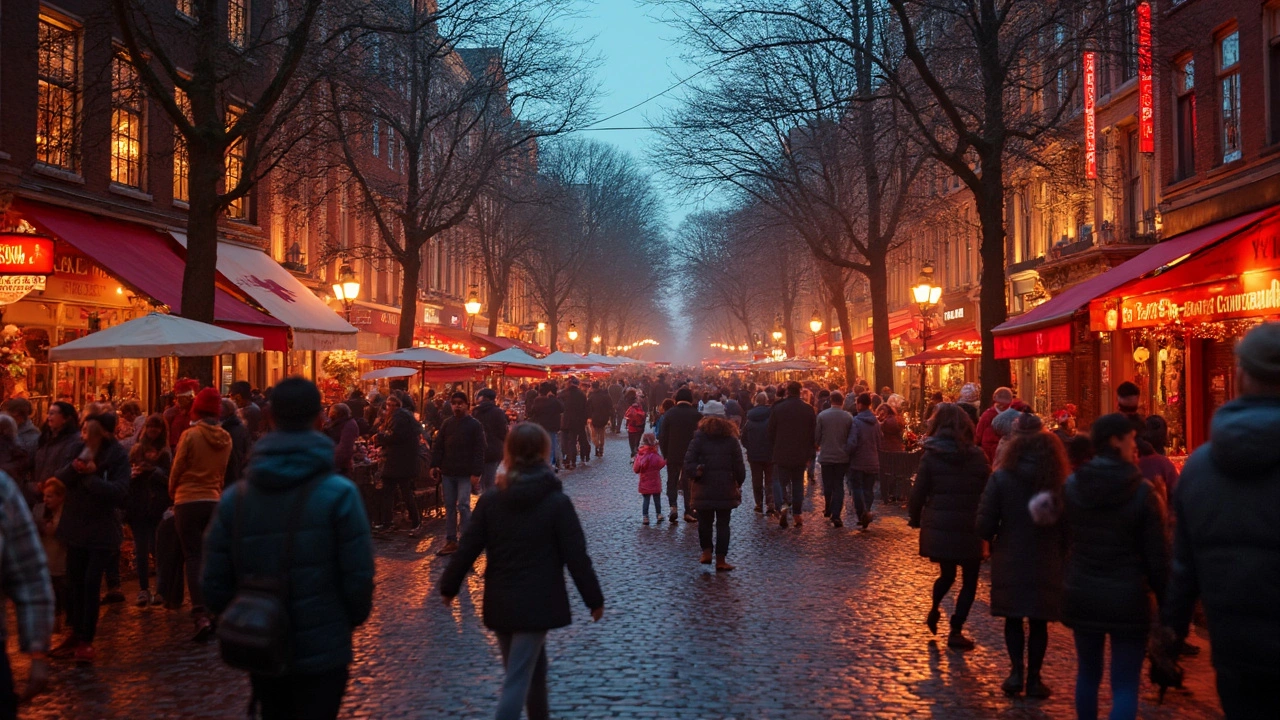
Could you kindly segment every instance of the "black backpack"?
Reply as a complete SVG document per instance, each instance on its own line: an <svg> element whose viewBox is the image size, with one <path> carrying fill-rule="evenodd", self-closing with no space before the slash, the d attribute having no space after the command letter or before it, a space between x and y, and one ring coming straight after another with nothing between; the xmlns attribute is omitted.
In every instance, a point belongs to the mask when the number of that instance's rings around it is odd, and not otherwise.
<svg viewBox="0 0 1280 720"><path fill-rule="evenodd" d="M295 534L308 498L321 480L323 475L309 481L299 489L289 518L282 562L274 575L243 575L241 533L244 499L248 489L247 481L237 482L232 551L237 580L237 592L219 618L217 633L221 657L231 667L258 675L279 676L286 673L292 659L289 604L291 563Z"/></svg>

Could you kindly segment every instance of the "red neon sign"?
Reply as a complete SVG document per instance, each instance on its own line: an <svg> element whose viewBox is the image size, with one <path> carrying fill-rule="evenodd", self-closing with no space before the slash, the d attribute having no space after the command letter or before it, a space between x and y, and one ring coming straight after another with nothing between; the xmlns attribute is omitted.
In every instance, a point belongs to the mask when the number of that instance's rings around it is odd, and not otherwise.
<svg viewBox="0 0 1280 720"><path fill-rule="evenodd" d="M8 232L0 234L0 275L49 275L53 273L54 265L54 242L51 238L30 234Z"/></svg>
<svg viewBox="0 0 1280 720"><path fill-rule="evenodd" d="M1145 153L1154 153L1154 110L1151 35L1151 10L1149 2L1140 2L1137 7L1138 80L1139 96L1139 151Z"/></svg>
<svg viewBox="0 0 1280 720"><path fill-rule="evenodd" d="M1097 175L1096 116L1096 56L1094 52L1088 50L1083 56L1084 125L1085 135L1085 170L1087 179L1096 179Z"/></svg>

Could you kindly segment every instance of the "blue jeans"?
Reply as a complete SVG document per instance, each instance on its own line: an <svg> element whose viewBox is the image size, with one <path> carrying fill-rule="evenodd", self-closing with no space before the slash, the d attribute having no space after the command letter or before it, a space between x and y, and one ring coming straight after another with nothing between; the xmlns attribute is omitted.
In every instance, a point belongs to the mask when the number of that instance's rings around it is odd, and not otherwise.
<svg viewBox="0 0 1280 720"><path fill-rule="evenodd" d="M551 439L551 463L556 468L560 468L561 464L560 461L559 444L560 431L548 433Z"/></svg>
<svg viewBox="0 0 1280 720"><path fill-rule="evenodd" d="M496 633L506 670L496 714L496 720L519 720L522 706L526 707L528 720L546 720L549 716L546 681L547 663L545 649L546 631L531 632Z"/></svg>
<svg viewBox="0 0 1280 720"><path fill-rule="evenodd" d="M831 519L836 520L842 517L844 498L844 478L848 468L848 463L821 463L821 478L824 496L824 510Z"/></svg>
<svg viewBox="0 0 1280 720"><path fill-rule="evenodd" d="M480 490L482 493L495 487L497 472L501 461L496 461L489 463L485 463L480 478Z"/></svg>
<svg viewBox="0 0 1280 720"><path fill-rule="evenodd" d="M865 512L870 512L874 496L874 488L878 473L851 469L847 477L849 493L852 497L856 514L860 517Z"/></svg>
<svg viewBox="0 0 1280 720"><path fill-rule="evenodd" d="M150 557L156 548L156 525L143 523L130 523L135 549L135 568L137 573L140 590L149 591Z"/></svg>
<svg viewBox="0 0 1280 720"><path fill-rule="evenodd" d="M773 492L775 505L779 510L785 505L790 504L792 513L798 515L803 512L804 489L804 473L806 469L804 465L792 466L774 464L773 469ZM786 491L789 486L791 493L789 504L787 498Z"/></svg>
<svg viewBox="0 0 1280 720"><path fill-rule="evenodd" d="M1146 638L1141 636L1118 636L1111 633L1111 672L1112 708L1109 720L1133 720L1137 715L1139 685L1146 647ZM1076 713L1079 720L1095 720L1098 716L1098 692L1102 677L1106 633L1076 630L1074 634L1078 666L1075 694Z"/></svg>
<svg viewBox="0 0 1280 720"><path fill-rule="evenodd" d="M661 503L661 494L645 494L643 497L643 515L646 519L649 515L649 510L651 499L653 504L656 515L660 518L662 514Z"/></svg>
<svg viewBox="0 0 1280 720"><path fill-rule="evenodd" d="M449 476L442 476L442 483L446 514L446 542L455 542L460 531L464 529L471 516L470 499L470 476Z"/></svg>

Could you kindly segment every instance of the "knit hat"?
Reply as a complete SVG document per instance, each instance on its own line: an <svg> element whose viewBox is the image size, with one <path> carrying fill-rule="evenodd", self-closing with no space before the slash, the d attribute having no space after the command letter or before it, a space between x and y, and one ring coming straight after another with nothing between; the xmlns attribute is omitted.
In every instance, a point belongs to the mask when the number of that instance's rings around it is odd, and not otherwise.
<svg viewBox="0 0 1280 720"><path fill-rule="evenodd" d="M704 416L709 416L726 417L725 405L715 400L710 400L704 404L702 412Z"/></svg>
<svg viewBox="0 0 1280 720"><path fill-rule="evenodd" d="M200 385L197 380L188 378L181 378L175 382L172 393L176 396L193 396L200 389Z"/></svg>
<svg viewBox="0 0 1280 720"><path fill-rule="evenodd" d="M994 432L1000 437L1004 437L1010 435L1013 430L1014 424L1024 412L1013 408L1009 408L997 414L991 421L990 425Z"/></svg>
<svg viewBox="0 0 1280 720"><path fill-rule="evenodd" d="M192 407L192 412L197 415L219 417L221 413L221 394L214 388L210 387L206 387L196 394Z"/></svg>
<svg viewBox="0 0 1280 720"><path fill-rule="evenodd" d="M1236 345L1235 352L1240 367L1250 377L1267 384L1280 384L1280 322L1268 322L1257 326L1248 332L1242 340Z"/></svg>
<svg viewBox="0 0 1280 720"><path fill-rule="evenodd" d="M1013 426L1013 432L1019 434L1035 434L1039 432L1043 429L1043 420L1033 413L1023 412L1019 417L1015 419Z"/></svg>
<svg viewBox="0 0 1280 720"><path fill-rule="evenodd" d="M961 389L958 398L958 402L965 403L977 403L980 399L980 393L976 385L972 383L966 383Z"/></svg>
<svg viewBox="0 0 1280 720"><path fill-rule="evenodd" d="M1011 403L1014 397L1013 392L1009 387L1001 387L996 389L993 395L993 401L997 403L1006 404Z"/></svg>

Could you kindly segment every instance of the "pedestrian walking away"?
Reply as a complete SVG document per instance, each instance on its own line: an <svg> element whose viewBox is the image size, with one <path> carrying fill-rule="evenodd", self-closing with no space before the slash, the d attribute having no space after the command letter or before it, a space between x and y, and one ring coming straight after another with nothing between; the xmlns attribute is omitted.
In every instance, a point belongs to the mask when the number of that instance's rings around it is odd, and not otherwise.
<svg viewBox="0 0 1280 720"><path fill-rule="evenodd" d="M821 467L821 478L824 501L824 514L837 529L843 526L844 478L849 469L848 440L854 421L853 416L843 408L843 394L837 391L829 395L830 406L817 414L815 433L818 448L817 460Z"/></svg>
<svg viewBox="0 0 1280 720"><path fill-rule="evenodd" d="M768 423L772 412L765 393L761 392L756 395L754 406L747 412L741 433L740 441L745 451L751 476L753 497L755 504L754 510L758 514L764 514L764 502L768 501L768 517L776 517L777 508L775 504L772 483L772 446L768 436Z"/></svg>
<svg viewBox="0 0 1280 720"><path fill-rule="evenodd" d="M374 565L369 527L357 487L335 470L333 441L313 429L321 413L321 396L314 383L291 377L274 387L269 412L274 430L257 441L245 478L222 496L209 528L203 572L204 595L210 612L221 614L234 606L238 595L265 577L283 578L287 633L288 661L281 674L250 674L251 704L257 706L264 720L331 720L339 716L352 659L352 631L367 619L372 609Z"/></svg>
<svg viewBox="0 0 1280 720"><path fill-rule="evenodd" d="M605 432L614 414L613 402L608 391L604 389L597 380L591 383L591 391L587 397L587 413L590 426L590 436L596 458L604 455L605 438Z"/></svg>
<svg viewBox="0 0 1280 720"><path fill-rule="evenodd" d="M875 484L880 474L880 454L884 441L883 432L875 415L871 408L872 396L867 393L861 393L855 398L853 419L846 445L846 453L849 459L848 485L858 523L865 530L875 517L871 510L874 497Z"/></svg>
<svg viewBox="0 0 1280 720"><path fill-rule="evenodd" d="M786 397L773 406L766 428L767 441L771 448L773 468L773 486L774 502L778 509L780 527L787 527L789 512L794 518L796 527L803 526L804 474L807 466L815 457L815 436L816 414L812 406L801 398L802 385L793 380L786 385Z"/></svg>
<svg viewBox="0 0 1280 720"><path fill-rule="evenodd" d="M693 393L687 386L678 390L675 395L676 405L664 413L657 434L662 453L667 462L667 496L671 523L678 521L678 497L683 496L685 510L684 521L691 523L696 521L696 514L691 502L689 479L683 472L683 461L702 416L693 405Z"/></svg>
<svg viewBox="0 0 1280 720"><path fill-rule="evenodd" d="M958 650L973 650L974 642L963 634L963 628L976 595L980 565L983 558L983 542L977 530L977 512L990 470L981 449L974 444L974 430L968 414L954 403L941 403L934 409L909 505L909 526L920 528L920 555L940 565L940 576L933 585L931 607L926 620L930 632L936 634L941 615L940 606L956 579L957 569L961 572L962 583L950 621L950 629L947 640L948 647Z"/></svg>
<svg viewBox="0 0 1280 720"><path fill-rule="evenodd" d="M633 472L639 475L639 491L643 498L642 509L644 526L649 524L649 507L652 500L657 522L661 523L664 518L661 508L661 498L662 488L661 469L667 465L666 461L660 454L657 439L653 433L644 433L639 450L633 461ZM641 418L643 421L643 410L641 410Z"/></svg>
<svg viewBox="0 0 1280 720"><path fill-rule="evenodd" d="M641 438L644 432L647 415L641 402L637 398L626 411L625 417L631 454L632 459L636 457L641 443Z"/></svg>
<svg viewBox="0 0 1280 720"><path fill-rule="evenodd" d="M549 466L550 438L540 426L523 422L513 427L507 438L505 461L507 472L499 478L497 488L481 496L472 519L472 529L463 536L457 554L452 557L439 582L439 591L446 606L451 606L474 562L483 551L487 556L484 577L483 622L496 634L506 670L496 714L497 720L519 720L523 705L529 720L549 719L547 683L546 635L549 630L567 626L572 621L564 574L566 566L594 620L601 620L605 602L587 550L586 540L573 505Z"/></svg>
<svg viewBox="0 0 1280 720"><path fill-rule="evenodd" d="M741 503L741 487L747 477L736 424L720 414L710 413L700 421L684 459L684 469L690 475L693 507L697 512L702 564L710 564L714 547L716 571L730 571L735 568L727 562L730 537L730 513ZM716 535L713 546L713 527Z"/></svg>

